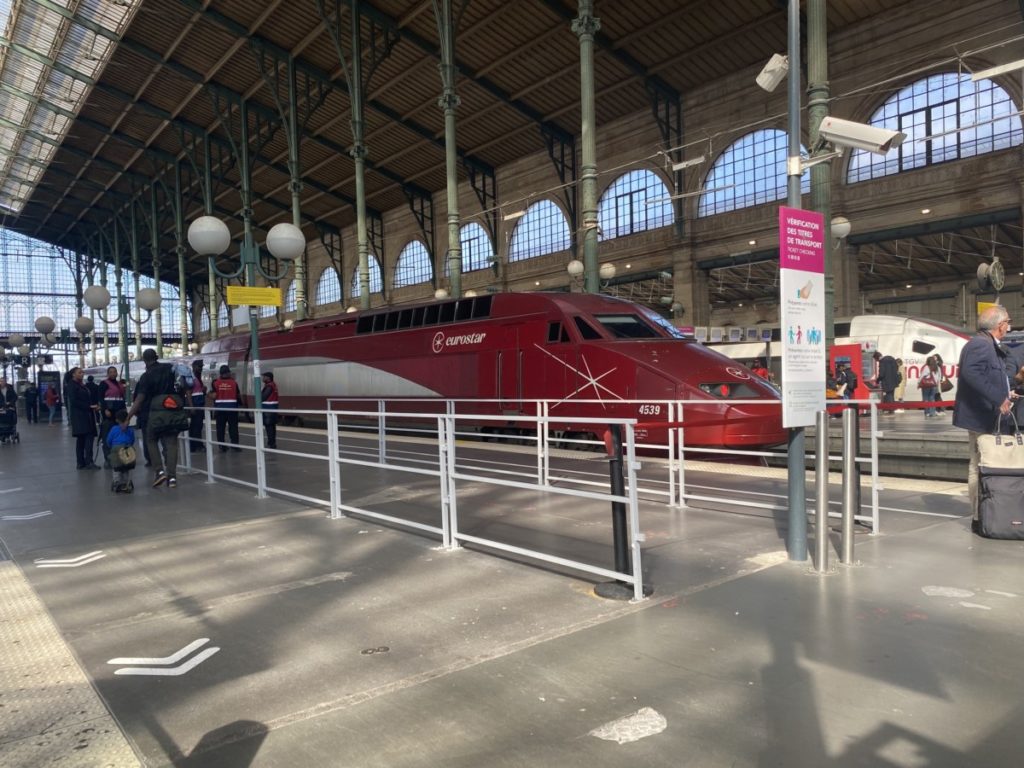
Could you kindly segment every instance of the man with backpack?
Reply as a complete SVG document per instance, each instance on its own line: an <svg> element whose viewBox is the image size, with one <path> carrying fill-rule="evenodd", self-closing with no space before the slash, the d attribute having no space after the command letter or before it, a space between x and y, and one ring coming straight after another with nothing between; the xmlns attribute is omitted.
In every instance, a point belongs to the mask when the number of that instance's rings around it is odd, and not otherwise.
<svg viewBox="0 0 1024 768"><path fill-rule="evenodd" d="M844 387L841 397L847 400L853 399L855 395L855 390L858 384L858 378L848 363L842 363L836 378L837 387Z"/></svg>
<svg viewBox="0 0 1024 768"><path fill-rule="evenodd" d="M142 355L147 369L139 380L135 390L135 396L128 414L128 419L141 412L146 414L144 433L144 438L149 450L150 460L158 468L152 486L157 487L165 484L170 488L176 488L176 471L178 454L177 433L188 428L188 414L184 407L191 402L190 390L182 385L171 364L159 362L156 352L152 349L145 349Z"/></svg>

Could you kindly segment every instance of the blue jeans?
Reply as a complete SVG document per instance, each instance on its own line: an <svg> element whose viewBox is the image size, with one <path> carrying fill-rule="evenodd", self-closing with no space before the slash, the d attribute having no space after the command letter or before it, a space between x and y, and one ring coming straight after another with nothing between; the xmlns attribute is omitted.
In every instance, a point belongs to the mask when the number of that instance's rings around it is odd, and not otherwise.
<svg viewBox="0 0 1024 768"><path fill-rule="evenodd" d="M936 402L939 400L938 391L938 387L924 387L921 389L922 395L922 400L925 402ZM925 416L932 416L937 414L937 410L933 407L925 408Z"/></svg>

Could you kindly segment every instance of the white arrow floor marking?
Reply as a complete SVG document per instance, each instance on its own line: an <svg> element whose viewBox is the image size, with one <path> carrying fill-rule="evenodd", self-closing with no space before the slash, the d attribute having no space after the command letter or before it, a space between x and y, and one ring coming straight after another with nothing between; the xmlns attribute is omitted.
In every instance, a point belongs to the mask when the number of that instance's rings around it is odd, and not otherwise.
<svg viewBox="0 0 1024 768"><path fill-rule="evenodd" d="M146 665L169 665L174 664L184 658L189 654L209 642L209 638L200 638L187 645L173 655L161 658L133 657L127 657L111 659L107 663L112 665L119 664Z"/></svg>
<svg viewBox="0 0 1024 768"><path fill-rule="evenodd" d="M3 490L0 490L0 494L4 494L16 492L24 490L23 489L23 487L19 487L15 488Z"/></svg>
<svg viewBox="0 0 1024 768"><path fill-rule="evenodd" d="M75 558L61 559L38 559L34 561L36 566L42 568L74 568L94 562L107 556L101 550L85 554Z"/></svg>
<svg viewBox="0 0 1024 768"><path fill-rule="evenodd" d="M148 667L128 667L116 670L114 675L145 675L168 676L179 676L186 673L219 651L220 647L211 647L206 649L181 666L174 668Z"/></svg>
<svg viewBox="0 0 1024 768"><path fill-rule="evenodd" d="M28 520L50 515L51 515L53 511L47 510L28 515L8 515L0 517L0 520L9 521Z"/></svg>

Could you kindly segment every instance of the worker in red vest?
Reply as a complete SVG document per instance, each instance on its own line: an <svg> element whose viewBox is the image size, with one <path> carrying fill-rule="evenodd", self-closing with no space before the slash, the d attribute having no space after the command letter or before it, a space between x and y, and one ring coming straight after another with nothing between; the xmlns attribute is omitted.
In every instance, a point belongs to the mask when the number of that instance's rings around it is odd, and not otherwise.
<svg viewBox="0 0 1024 768"><path fill-rule="evenodd" d="M242 407L242 400L240 391L237 383L232 376L230 369L227 365L222 365L219 370L219 377L214 380L211 389L216 426L216 440L221 452L226 452L229 448L224 444L226 427L230 436L230 440L235 451L241 451L239 444L239 413L237 409Z"/></svg>
<svg viewBox="0 0 1024 768"><path fill-rule="evenodd" d="M261 402L263 411L262 418L266 433L267 448L276 449L276 428L278 417L279 395L273 372L267 372L262 374Z"/></svg>

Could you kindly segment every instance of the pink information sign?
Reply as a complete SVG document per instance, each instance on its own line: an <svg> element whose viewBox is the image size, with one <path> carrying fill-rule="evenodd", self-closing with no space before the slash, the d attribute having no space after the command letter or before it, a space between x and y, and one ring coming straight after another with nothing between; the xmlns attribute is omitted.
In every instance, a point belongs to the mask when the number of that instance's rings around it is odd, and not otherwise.
<svg viewBox="0 0 1024 768"><path fill-rule="evenodd" d="M826 375L824 253L825 240L823 215L817 212L781 207L779 217L780 269L780 320L782 331L782 366L783 424L787 427L809 426L815 424L815 413L825 408Z"/></svg>
<svg viewBox="0 0 1024 768"><path fill-rule="evenodd" d="M780 240L780 269L794 269L806 272L824 273L824 216L817 212L785 207L780 207L779 216Z"/></svg>

